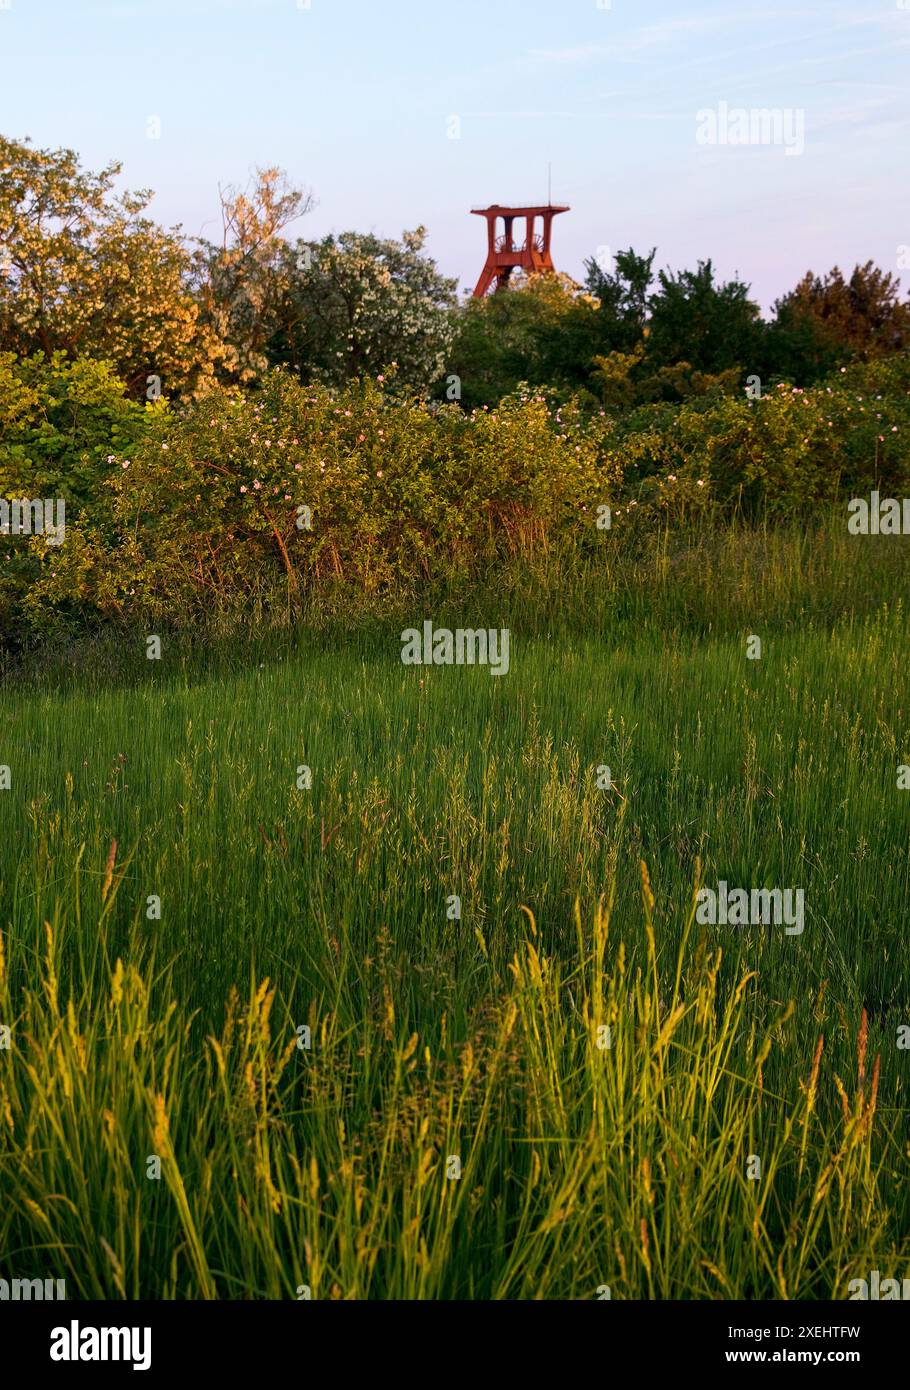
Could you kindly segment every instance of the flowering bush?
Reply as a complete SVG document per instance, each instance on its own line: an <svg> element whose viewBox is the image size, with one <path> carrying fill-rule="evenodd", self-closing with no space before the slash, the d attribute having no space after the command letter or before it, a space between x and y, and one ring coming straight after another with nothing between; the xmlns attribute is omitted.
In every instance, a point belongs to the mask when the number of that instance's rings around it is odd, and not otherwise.
<svg viewBox="0 0 910 1390"><path fill-rule="evenodd" d="M726 512L734 506L747 514L792 515L823 502L878 487L901 490L910 485L910 356L892 357L842 371L832 381L804 391L781 384L766 391L761 398L722 396L671 406L644 407L601 428L601 449L610 459L622 459L625 491L638 501L675 514L715 506Z"/></svg>
<svg viewBox="0 0 910 1390"><path fill-rule="evenodd" d="M468 416L457 406L396 399L382 378L333 391L273 370L255 395L216 390L177 414L162 403L142 413L142 434L92 473L73 475L88 495L82 520L55 555L44 554L26 601L31 617L40 623L60 612L158 615L187 622L216 609L235 613L254 603L297 603L305 592L335 580L371 595L433 579L480 576L508 557L592 548L604 540L597 519L609 507L613 541L631 526L688 520L703 514L792 515L878 487L900 493L910 485L910 357L896 356L844 371L811 391L777 385L758 399L712 393L677 406L661 403L614 416L529 388ZM25 409L8 387L6 412Z"/></svg>
<svg viewBox="0 0 910 1390"><path fill-rule="evenodd" d="M597 438L571 410L561 419L543 396L524 396L468 417L456 406L391 401L380 382L354 385L337 394L274 371L255 397L215 392L180 415L151 411L145 437L109 478L118 543L101 546L89 526L37 587L31 599L35 613L63 602L87 603L103 612L143 611L179 617L220 604L233 606L277 591L293 595L331 577L351 582L370 592L425 577L477 573L499 556L550 544L560 535L586 527L593 532L597 505L616 502L621 472L598 459Z"/></svg>

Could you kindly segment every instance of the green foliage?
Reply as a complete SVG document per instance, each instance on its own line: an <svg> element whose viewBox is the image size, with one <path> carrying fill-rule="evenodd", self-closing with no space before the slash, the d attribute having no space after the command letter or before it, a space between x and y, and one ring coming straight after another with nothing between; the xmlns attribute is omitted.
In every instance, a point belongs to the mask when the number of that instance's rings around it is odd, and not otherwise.
<svg viewBox="0 0 910 1390"><path fill-rule="evenodd" d="M624 459L627 487L635 474L644 481L637 498L674 513L717 503L727 512L734 507L751 516L797 514L823 502L856 495L876 487L902 489L910 485L910 357L895 357L872 367L839 374L830 384L806 390L781 384L758 400L718 395L687 403L672 412L643 410L618 423L611 450Z"/></svg>
<svg viewBox="0 0 910 1390"><path fill-rule="evenodd" d="M663 400L614 413L592 411L580 401L530 387L469 416L455 406L400 399L382 383L360 382L336 392L273 370L253 396L221 389L180 411L146 410L140 433L109 462L100 438L69 467L84 500L82 520L36 578L26 602L33 621L43 625L60 612L115 615L150 613L186 623L216 611L237 622L250 601L293 614L307 593L336 584L366 596L408 591L425 582L478 575L513 558L572 552L596 544L598 507L609 506L619 529L709 513L752 517L798 515L843 497L910 486L910 358L894 356L842 371L828 383L808 390L780 385L756 399L728 394L728 382L672 369L676 389L690 393L680 406ZM26 377L10 379L8 412L20 411ZM102 412L90 418L102 437L110 422ZM116 428L135 430L137 415L129 412Z"/></svg>
<svg viewBox="0 0 910 1390"><path fill-rule="evenodd" d="M480 299L470 299L458 313L456 340L451 353L453 368L461 380L463 406L469 409L493 405L517 389L520 383L554 387L564 398L586 386L594 356L602 345L602 321L596 301L566 276L538 275L525 278L515 274L503 290Z"/></svg>
<svg viewBox="0 0 910 1390"><path fill-rule="evenodd" d="M579 529L580 519L590 528L596 506L613 500L620 473L598 457L597 440L576 410L555 411L543 397L521 397L469 418L459 408L388 399L377 383L356 384L337 394L318 386L302 387L289 373L274 371L256 396L242 397L220 390L179 414L156 411L128 464L112 473L117 544L97 547L90 584L99 612L118 613L135 609L189 621L195 613L223 605L238 611L252 596L283 592L285 600L308 586L336 578L370 593L440 574L473 574L497 558ZM31 599L36 611L86 596L86 550L74 546L37 585Z"/></svg>
<svg viewBox="0 0 910 1390"><path fill-rule="evenodd" d="M74 520L88 505L95 519L105 481L114 474L114 453L127 457L142 432L146 411L127 397L126 386L109 364L87 359L71 360L59 351L48 360L40 353L18 360L13 353L0 353L0 494L27 497L64 496Z"/></svg>
<svg viewBox="0 0 910 1390"><path fill-rule="evenodd" d="M612 273L592 259L587 262L586 294L566 276L517 277L507 290L464 306L454 355L467 405L490 404L514 390L517 382L553 386L618 411L658 399L680 402L700 393L734 390L746 368L758 369L763 363L764 330L757 306L748 299L748 287L738 282L716 284L711 261L700 263L696 272L660 273L658 290L650 294L656 250L640 257L631 249L618 253Z"/></svg>
<svg viewBox="0 0 910 1390"><path fill-rule="evenodd" d="M647 357L656 367L669 366L684 362L703 373L717 373L732 368L746 369L757 360L762 340L759 307L749 299L749 287L738 280L724 284L715 283L712 261L699 262L697 271L659 272L660 289L648 300L650 313L647 338Z"/></svg>
<svg viewBox="0 0 910 1390"><path fill-rule="evenodd" d="M393 375L403 389L426 395L448 367L452 330L449 313L455 301L455 281L444 278L423 251L427 230L422 227L403 233L401 241L347 232L312 243L298 242L295 247L286 247L283 258L286 286L281 325L269 348L272 362L290 365L303 380L338 386L369 376Z"/></svg>
<svg viewBox="0 0 910 1390"><path fill-rule="evenodd" d="M741 379L741 371L736 367L714 374L697 371L687 361L655 367L648 357L644 338L632 353L611 352L608 356L597 356L593 359L592 382L607 409L620 412L627 411L640 404L658 401L680 402L699 396L716 396L734 393Z"/></svg>
<svg viewBox="0 0 910 1390"><path fill-rule="evenodd" d="M62 499L66 508L67 537L62 547L46 545L42 538L0 537L0 612L6 625L12 629L32 599L42 576L53 578L60 563L72 567L78 546L73 529L81 519L98 534L99 543L113 540L111 506L114 497L108 486L120 467L114 454L126 461L143 431L147 411L127 398L125 384L118 379L109 365L86 359L71 361L60 351L47 361L41 353L21 360L9 353L0 353L0 496L9 499Z"/></svg>
<svg viewBox="0 0 910 1390"><path fill-rule="evenodd" d="M898 280L870 263L856 267L848 282L837 268L823 278L808 274L796 289L777 302L773 319L765 323L744 282L718 283L711 260L698 263L696 271L660 272L657 291L651 292L655 251L640 257L631 248L617 254L612 272L592 258L586 262L586 297L565 277L545 277L540 285L516 278L512 291L468 303L460 315L456 354L468 405L492 404L524 381L582 393L586 388L611 411L661 400L681 402L703 393L734 392L747 375L761 376L768 385L780 380L799 386L813 385L843 366L905 351L910 340L910 304L900 300Z"/></svg>
<svg viewBox="0 0 910 1390"><path fill-rule="evenodd" d="M877 269L871 261L856 267L847 281L837 267L823 278L808 273L795 289L775 303L775 317L769 332L766 350L768 367L801 385L812 384L845 363L870 360L910 348L910 303L900 301L898 279Z"/></svg>
<svg viewBox="0 0 910 1390"><path fill-rule="evenodd" d="M639 256L631 248L617 253L613 272L609 271L594 258L585 261L587 292L598 300L600 310L599 317L603 339L602 351L630 353L642 341L648 313L649 290L653 280L653 264L657 253L655 248L646 256Z"/></svg>
<svg viewBox="0 0 910 1390"><path fill-rule="evenodd" d="M200 321L200 310L190 289L195 263L177 230L166 231L141 214L152 196L146 191L115 196L113 186L121 166L114 162L99 173L85 172L73 150L42 150L0 136L0 347L25 356L41 351L49 358L56 352L111 361L132 394L145 395L147 376L158 376L166 393L186 393L203 388L220 354L220 343Z"/></svg>

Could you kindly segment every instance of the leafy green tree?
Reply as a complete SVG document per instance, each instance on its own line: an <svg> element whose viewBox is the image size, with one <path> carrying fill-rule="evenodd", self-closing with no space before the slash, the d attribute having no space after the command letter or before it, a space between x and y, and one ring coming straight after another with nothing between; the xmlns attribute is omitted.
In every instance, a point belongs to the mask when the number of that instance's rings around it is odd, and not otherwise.
<svg viewBox="0 0 910 1390"><path fill-rule="evenodd" d="M846 362L867 361L910 347L910 302L900 299L900 284L896 277L880 270L871 261L855 267L848 281L837 267L822 278L808 272L794 289L776 302L768 340L768 355L771 371L800 385L809 385Z"/></svg>
<svg viewBox="0 0 910 1390"><path fill-rule="evenodd" d="M82 358L74 361L59 351L48 361L41 352L25 359L0 351L0 495L8 499L61 499L65 505L66 545L72 543L72 528L81 522L91 527L97 537L110 541L115 491L109 485L130 461L149 420L165 410L163 401L156 412L127 398L124 383L117 379L108 363ZM42 576L54 572L65 547L47 545L43 537L0 536L0 622L5 629L17 630L24 603Z"/></svg>
<svg viewBox="0 0 910 1390"><path fill-rule="evenodd" d="M462 381L463 403L468 409L493 404L514 391L521 381L533 386L551 384L566 393L585 388L600 342L598 302L566 275L545 274L528 277L514 275L506 288L484 298L469 300L458 314L458 336L452 352L453 368Z"/></svg>
<svg viewBox="0 0 910 1390"><path fill-rule="evenodd" d="M700 364L723 359L724 337L741 317L750 328L739 336L746 342L759 327L755 305L739 315L735 287L714 286L710 262L683 276L661 275L661 293L650 295L656 249L641 257L631 249L617 254L614 273L609 274L594 260L586 262L588 287L600 301L604 339L611 349L594 357L592 383L607 410L620 412L649 402L679 402L710 393L735 391L740 373L739 365L707 370ZM657 304L656 325L650 320L653 305Z"/></svg>
<svg viewBox="0 0 910 1390"><path fill-rule="evenodd" d="M49 358L56 352L110 361L133 395L146 394L148 377L156 377L165 393L192 393L212 377L221 349L218 339L203 323L190 286L197 266L177 228L167 231L143 215L152 195L146 191L116 195L112 189L121 166L114 162L97 173L84 170L73 150L37 150L29 144L0 137L0 349L26 356L41 351Z"/></svg>
<svg viewBox="0 0 910 1390"><path fill-rule="evenodd" d="M450 314L455 302L456 282L441 276L434 261L422 253L427 231L422 227L403 233L401 241L348 232L313 243L300 242L283 250L285 291L280 328L269 346L273 363L288 365L303 379L337 386L360 378L394 373L398 385L425 395L447 369L453 333Z"/></svg>
<svg viewBox="0 0 910 1390"><path fill-rule="evenodd" d="M696 270L676 273L664 271L659 272L659 290L650 296L647 353L648 362L656 369L686 363L697 372L716 375L734 368L746 369L758 363L763 346L764 332L759 306L749 298L749 286L738 280L725 283L716 283L712 261L700 261Z"/></svg>
<svg viewBox="0 0 910 1390"><path fill-rule="evenodd" d="M108 363L84 359L72 360L60 351L47 360L41 352L27 359L0 352L0 495L8 497L63 497L71 520L89 506L95 515L106 495L104 484L115 474L114 454L121 453L127 460L153 412L128 399L124 383L116 377Z"/></svg>
<svg viewBox="0 0 910 1390"><path fill-rule="evenodd" d="M608 272L595 258L585 261L587 291L600 302L601 353L632 352L643 337L648 313L648 294L654 278L653 265L656 255L656 247L647 256L638 256L631 247L616 254L613 273Z"/></svg>
<svg viewBox="0 0 910 1390"><path fill-rule="evenodd" d="M650 288L656 249L641 257L631 249L618 253L612 273L593 258L586 261L586 280L583 288L564 275L514 276L507 289L481 300L470 300L461 313L455 357L464 385L464 399L469 406L490 405L514 391L521 381L533 386L553 385L563 396L574 393L589 404L602 403L612 408L625 408L638 398L636 382L640 376Z"/></svg>

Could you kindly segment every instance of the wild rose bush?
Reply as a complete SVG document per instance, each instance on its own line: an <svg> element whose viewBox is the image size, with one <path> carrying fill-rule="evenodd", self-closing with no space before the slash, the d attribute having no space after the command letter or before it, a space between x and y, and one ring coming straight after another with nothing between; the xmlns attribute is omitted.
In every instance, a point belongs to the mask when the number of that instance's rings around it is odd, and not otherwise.
<svg viewBox="0 0 910 1390"><path fill-rule="evenodd" d="M761 398L721 396L676 407L646 407L610 423L601 446L607 458L622 462L625 493L646 509L676 516L716 509L726 514L734 507L747 515L794 516L814 506L879 487L901 491L910 486L910 357L894 357L841 372L833 381L805 391L782 384L766 389Z"/></svg>
<svg viewBox="0 0 910 1390"><path fill-rule="evenodd" d="M598 508L610 507L614 546L629 531L704 517L805 515L836 500L880 489L900 496L910 485L910 358L897 356L850 369L810 391L774 385L759 399L717 393L677 406L660 404L613 416L561 401L548 390L523 389L494 408L467 414L458 407L397 399L382 379L345 388L309 387L276 370L255 395L218 390L177 414L163 402L142 412L142 434L125 450L109 456L62 548L41 553L38 574L22 605L30 621L42 626L67 613L81 618L139 613L190 622L215 611L236 614L256 604L295 606L303 594L333 582L372 596L434 580L487 575L508 558L592 551L605 540L597 525Z"/></svg>
<svg viewBox="0 0 910 1390"><path fill-rule="evenodd" d="M84 526L30 596L34 617L64 607L108 613L140 612L188 618L198 611L278 594L286 598L329 579L351 582L369 593L423 578L475 574L504 556L551 544L586 527L594 535L597 506L616 504L621 473L599 459L596 435L571 410L561 419L543 396L523 397L467 417L460 408L391 400L381 381L359 384L339 393L301 384L277 370L254 397L216 391L178 416L164 409L148 413L147 434L109 480L118 541L103 545L91 525Z"/></svg>

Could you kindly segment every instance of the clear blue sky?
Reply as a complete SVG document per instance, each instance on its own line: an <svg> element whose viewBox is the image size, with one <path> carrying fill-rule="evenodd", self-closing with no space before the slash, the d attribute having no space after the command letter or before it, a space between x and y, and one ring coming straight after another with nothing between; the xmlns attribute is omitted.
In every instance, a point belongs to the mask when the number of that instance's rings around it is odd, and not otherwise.
<svg viewBox="0 0 910 1390"><path fill-rule="evenodd" d="M897 248L910 242L907 169L910 152L910 13L893 0L814 0L751 6L734 0L617 0L600 9L597 0L312 0L309 11L293 0L0 0L0 129L5 135L76 148L90 167L120 158L128 186L154 188L153 213L160 221L216 236L219 183L245 183L253 165L278 164L314 193L319 205L297 228L307 237L353 228L394 236L422 222L430 229L429 248L446 272L471 288L484 258L484 226L468 209L491 202L547 201L547 163L552 161L552 199L573 206L555 225L556 265L581 278L583 259L600 246L658 248L658 264L681 268L710 255L726 277L738 270L765 307L809 268L819 271L869 258L897 271ZM696 112L721 104L805 112L805 153L792 158L779 146L709 147L696 142ZM148 117L161 118L161 139L146 138ZM452 115L461 118L461 139L447 138Z"/></svg>

